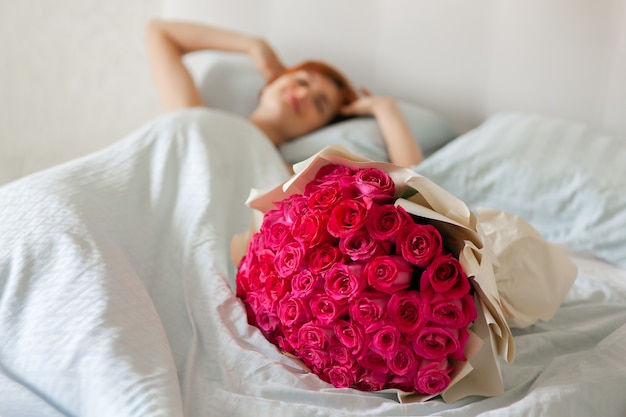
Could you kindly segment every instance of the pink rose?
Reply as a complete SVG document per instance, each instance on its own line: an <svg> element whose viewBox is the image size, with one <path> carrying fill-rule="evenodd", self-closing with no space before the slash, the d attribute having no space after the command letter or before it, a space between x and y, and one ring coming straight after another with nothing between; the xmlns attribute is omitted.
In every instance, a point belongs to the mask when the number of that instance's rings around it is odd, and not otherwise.
<svg viewBox="0 0 626 417"><path fill-rule="evenodd" d="M282 277L277 274L271 274L266 281L265 286L265 291L269 299L274 303L281 299L291 288L291 284L290 280Z"/></svg>
<svg viewBox="0 0 626 417"><path fill-rule="evenodd" d="M311 210L325 213L330 211L345 198L338 185L330 185L318 189L309 196L308 201L308 206Z"/></svg>
<svg viewBox="0 0 626 417"><path fill-rule="evenodd" d="M330 364L330 358L328 353L324 349L320 349L310 346L306 345L296 350L298 357L303 361L306 366L310 368L319 376L324 375L323 370L327 368Z"/></svg>
<svg viewBox="0 0 626 417"><path fill-rule="evenodd" d="M390 370L400 376L407 376L411 378L410 384L413 383L412 379L419 366L419 360L413 349L403 342L399 344L399 345L394 355L387 362Z"/></svg>
<svg viewBox="0 0 626 417"><path fill-rule="evenodd" d="M337 181L343 178L348 177L352 177L354 174L354 170L351 168L343 165L333 164L327 164L319 169L313 181L311 182L318 183L323 183L331 181Z"/></svg>
<svg viewBox="0 0 626 417"><path fill-rule="evenodd" d="M396 243L397 244L396 251L399 251L406 260L420 268L425 268L437 256L441 254L443 250L441 233L433 226L411 223L405 227L398 237Z"/></svg>
<svg viewBox="0 0 626 417"><path fill-rule="evenodd" d="M273 273L276 273L273 267L273 263L271 270L263 267L267 264L255 263L250 269L249 273L247 277L247 281L246 285L249 291L257 291L263 288L267 279L267 276Z"/></svg>
<svg viewBox="0 0 626 417"><path fill-rule="evenodd" d="M367 219L367 215L369 208L371 205L371 201L351 199L340 202L331 212L328 224L328 230L330 234L336 237L344 237L354 233L362 227L363 227Z"/></svg>
<svg viewBox="0 0 626 417"><path fill-rule="evenodd" d="M433 291L439 293L444 293L447 297L454 298L461 298L470 291L470 286L469 281L463 269L458 260L451 255L447 254L436 257L433 261L424 271L421 277L420 284L420 288L422 292L429 294Z"/></svg>
<svg viewBox="0 0 626 417"><path fill-rule="evenodd" d="M254 254L261 250L265 249L263 237L261 233L258 232L253 234L250 240L249 245L249 252L253 253Z"/></svg>
<svg viewBox="0 0 626 417"><path fill-rule="evenodd" d="M389 252L390 245L385 241L386 245L372 237L366 230L362 229L352 234L348 235L340 240L339 245L342 252L350 257L354 261L365 261L375 256L385 254Z"/></svg>
<svg viewBox="0 0 626 417"><path fill-rule="evenodd" d="M246 294L250 291L249 280L249 267L246 267L246 271L242 271L241 268L237 270L236 279L235 281L236 285L236 294L238 298L244 299Z"/></svg>
<svg viewBox="0 0 626 417"><path fill-rule="evenodd" d="M331 360L334 363L345 365L352 365L355 361L351 354L349 352L348 348L336 340L333 341L329 347L328 350Z"/></svg>
<svg viewBox="0 0 626 417"><path fill-rule="evenodd" d="M296 325L298 326L293 326L283 325L281 329L285 340L286 340L286 344L295 350L300 346L299 337L298 337L301 324ZM288 352L293 353L291 350Z"/></svg>
<svg viewBox="0 0 626 417"><path fill-rule="evenodd" d="M381 255L370 260L365 266L364 273L369 284L379 291L391 294L392 293L409 287L411 283L413 268L406 260L399 256Z"/></svg>
<svg viewBox="0 0 626 417"><path fill-rule="evenodd" d="M371 349L366 349L357 359L364 369L369 370L380 371L388 373L389 369L386 360L380 353L376 352Z"/></svg>
<svg viewBox="0 0 626 417"><path fill-rule="evenodd" d="M358 170L354 177L354 183L360 194L376 200L392 200L395 192L395 184L389 175L384 171L374 168L366 168Z"/></svg>
<svg viewBox="0 0 626 417"><path fill-rule="evenodd" d="M268 249L259 249L253 252L248 252L241 264L238 270L237 281L237 291L245 293L252 291L256 291L264 285L267 278L270 274L275 273L275 268L273 263L274 253Z"/></svg>
<svg viewBox="0 0 626 417"><path fill-rule="evenodd" d="M354 170L345 166L333 164L329 164L320 168L316 174L315 178L305 186L304 195L309 196L321 188L330 187L349 187L349 184L353 182L353 176Z"/></svg>
<svg viewBox="0 0 626 417"><path fill-rule="evenodd" d="M421 330L417 337L413 341L413 348L417 354L427 359L438 360L451 354L457 353L462 347L459 339L460 333L458 329L450 329L438 327L431 327L427 326Z"/></svg>
<svg viewBox="0 0 626 417"><path fill-rule="evenodd" d="M282 218L290 224L296 221L295 220L303 215L308 211L307 198L299 194L293 194L277 204L278 210L282 213ZM267 217L267 211L265 215Z"/></svg>
<svg viewBox="0 0 626 417"><path fill-rule="evenodd" d="M277 335L274 340L276 341L276 344L278 348L282 351L287 352L293 355L295 355L296 354L295 349L287 337L283 335Z"/></svg>
<svg viewBox="0 0 626 417"><path fill-rule="evenodd" d="M414 384L415 382L415 375L413 374L411 375L392 375L388 383L388 388L395 388L405 392L412 392L416 391Z"/></svg>
<svg viewBox="0 0 626 417"><path fill-rule="evenodd" d="M325 288L328 295L335 300L346 300L351 299L365 288L366 284L365 280L362 276L363 265L355 263L351 264L335 263L327 272L325 276Z"/></svg>
<svg viewBox="0 0 626 417"><path fill-rule="evenodd" d="M247 294L249 290L248 283L248 277L245 275L237 272L235 284L236 282L236 296L241 299L245 299L246 295Z"/></svg>
<svg viewBox="0 0 626 417"><path fill-rule="evenodd" d="M325 241L330 242L335 239L327 232L327 226L329 216L321 213L312 213L310 212L298 218L293 224L290 231L294 239L308 246L312 246L317 245Z"/></svg>
<svg viewBox="0 0 626 417"><path fill-rule="evenodd" d="M324 285L324 280L320 278L320 276L313 274L309 269L305 269L294 275L294 276L291 282L291 290L294 296L303 299L307 299L311 297L315 291L322 289Z"/></svg>
<svg viewBox="0 0 626 417"><path fill-rule="evenodd" d="M310 310L306 302L296 297L291 296L287 296L280 301L278 307L278 316L284 326L293 326L298 324L305 323L311 320L311 315Z"/></svg>
<svg viewBox="0 0 626 417"><path fill-rule="evenodd" d="M340 365L346 368L351 369L358 369L359 367L355 357L351 354L348 348L336 340L329 346L328 350L331 360L333 364Z"/></svg>
<svg viewBox="0 0 626 417"><path fill-rule="evenodd" d="M319 169L314 179L314 182L322 182L336 180L346 177L353 176L354 170L351 168L343 165L333 164L327 164Z"/></svg>
<svg viewBox="0 0 626 417"><path fill-rule="evenodd" d="M434 323L455 328L462 328L467 326L476 319L477 314L472 294L466 294L461 298L450 298L435 292L433 297L429 300L430 310L429 320Z"/></svg>
<svg viewBox="0 0 626 417"><path fill-rule="evenodd" d="M401 337L400 331L394 326L387 324L383 324L369 330L372 333L370 349L375 352L380 354L383 357L387 359L391 358L397 352Z"/></svg>
<svg viewBox="0 0 626 417"><path fill-rule="evenodd" d="M375 391L379 391L385 388L385 386L388 380L388 376L387 372L383 371L375 371L367 371L360 377L355 385L359 390L371 392Z"/></svg>
<svg viewBox="0 0 626 417"><path fill-rule="evenodd" d="M265 310L272 310L272 302L267 296L265 291L261 290L262 291L250 292L248 293L245 300L244 300L246 304L250 306L254 312Z"/></svg>
<svg viewBox="0 0 626 417"><path fill-rule="evenodd" d="M290 242L281 247L276 254L274 260L274 264L279 275L286 278L298 272L304 259L306 251L303 245L298 242Z"/></svg>
<svg viewBox="0 0 626 417"><path fill-rule="evenodd" d="M331 328L328 327L315 322L309 322L302 325L298 331L298 339L297 348L310 347L317 349L322 349L326 350L334 334Z"/></svg>
<svg viewBox="0 0 626 417"><path fill-rule="evenodd" d="M450 382L450 378L449 376L453 368L449 364L447 359L443 358L442 360L430 362L426 361L422 363L418 372L415 378L415 385L418 391L423 393L432 395L441 393L447 388Z"/></svg>
<svg viewBox="0 0 626 417"><path fill-rule="evenodd" d="M329 381L332 385L338 388L346 388L350 387L355 384L357 376L355 370L341 365L336 365L331 367L325 372Z"/></svg>
<svg viewBox="0 0 626 417"><path fill-rule="evenodd" d="M246 309L246 312L248 323L253 326L258 327L256 316L256 312L261 310L262 306L262 302L258 296L256 292L249 292L244 300L244 305Z"/></svg>
<svg viewBox="0 0 626 417"><path fill-rule="evenodd" d="M314 274L319 274L327 270L335 263L341 261L343 255L337 246L327 243L323 243L318 246L308 249L307 258L309 268Z"/></svg>
<svg viewBox="0 0 626 417"><path fill-rule="evenodd" d="M257 251L257 261L262 264L266 264L266 268L273 270L272 266L274 261L275 256L275 252L269 249L264 249Z"/></svg>
<svg viewBox="0 0 626 417"><path fill-rule="evenodd" d="M277 315L269 310L265 309L261 309L256 312L256 322L258 326L262 331L267 339L271 338L273 334L279 326L280 321Z"/></svg>
<svg viewBox="0 0 626 417"><path fill-rule="evenodd" d="M325 294L321 294L319 295L314 295L310 301L310 307L312 316L316 319L323 323L332 323L347 312L348 308L347 303L338 301Z"/></svg>
<svg viewBox="0 0 626 417"><path fill-rule="evenodd" d="M341 344L347 348L352 355L357 355L366 347L370 340L366 336L362 325L357 323L341 320L336 322L334 329L334 333Z"/></svg>
<svg viewBox="0 0 626 417"><path fill-rule="evenodd" d="M277 222L288 222L282 209L273 209L265 212L263 216L263 220L260 229L261 231L267 228L273 224Z"/></svg>
<svg viewBox="0 0 626 417"><path fill-rule="evenodd" d="M385 204L381 205L373 205L369 215L366 225L367 230L373 238L380 240L395 242L397 237L406 226L413 223L412 218L402 207L391 204Z"/></svg>
<svg viewBox="0 0 626 417"><path fill-rule="evenodd" d="M388 305L388 311L389 319L399 330L408 334L413 334L426 324L427 318L427 310L419 292L412 290L400 291L393 294L390 299Z"/></svg>
<svg viewBox="0 0 626 417"><path fill-rule="evenodd" d="M265 246L274 251L277 250L288 242L293 240L291 233L291 226L285 222L281 221L277 221L270 224L268 224L261 229L264 239Z"/></svg>
<svg viewBox="0 0 626 417"><path fill-rule="evenodd" d="M257 253L265 249L264 243L264 239L260 233L254 233L251 238L248 244L248 250L245 256L241 260L237 269L237 272L247 277L248 272L252 265L258 262Z"/></svg>
<svg viewBox="0 0 626 417"><path fill-rule="evenodd" d="M369 325L377 322L385 318L387 305L390 297L386 294L382 294L377 292L364 292L353 299L350 303L350 315L353 320L364 325Z"/></svg>

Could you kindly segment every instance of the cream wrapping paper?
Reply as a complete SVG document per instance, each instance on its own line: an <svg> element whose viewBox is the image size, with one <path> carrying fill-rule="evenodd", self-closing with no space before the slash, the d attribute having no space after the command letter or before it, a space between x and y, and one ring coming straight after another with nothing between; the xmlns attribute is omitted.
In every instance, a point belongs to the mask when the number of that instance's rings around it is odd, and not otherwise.
<svg viewBox="0 0 626 417"><path fill-rule="evenodd" d="M449 386L441 395L444 401L450 403L470 395L493 396L503 392L503 383L498 355L511 364L515 356L514 341L509 326L524 327L541 320L549 320L559 307L577 275L577 268L565 255L543 239L535 229L519 217L494 209L480 209L476 215L459 199L426 178L409 169L382 162L374 162L358 156L342 146L330 146L308 159L294 166L294 176L281 185L268 192L252 190L246 204L256 210L250 232L234 237L231 248L235 265L246 254L249 237L259 229L264 212L275 208L275 203L295 193L301 193L320 168L328 164L339 164L354 168L378 168L388 173L396 185L396 203L413 215L429 219L441 232L448 246L458 255L459 260L475 289L475 300L478 316L470 329L470 336L465 347L466 362L456 362ZM395 392L400 402L424 401L433 397L390 389L384 392Z"/></svg>

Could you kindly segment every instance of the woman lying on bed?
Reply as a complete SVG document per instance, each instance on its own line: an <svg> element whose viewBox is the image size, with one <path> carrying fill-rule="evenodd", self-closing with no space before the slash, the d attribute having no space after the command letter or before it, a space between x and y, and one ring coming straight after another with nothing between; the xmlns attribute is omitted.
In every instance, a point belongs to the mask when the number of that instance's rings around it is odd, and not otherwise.
<svg viewBox="0 0 626 417"><path fill-rule="evenodd" d="M390 98L371 96L365 89L360 99L346 78L338 71L324 63L309 61L290 68L285 68L272 48L262 39L218 28L191 23L155 20L148 25L147 41L153 74L160 99L165 112L204 105L200 95L181 57L187 53L204 49L211 49L247 53L266 81L266 85L261 91L258 106L249 117L249 121L263 132L267 138L276 146L322 127L342 117L373 115L379 124L391 163L407 167L420 163L424 156L394 100Z"/></svg>
<svg viewBox="0 0 626 417"><path fill-rule="evenodd" d="M507 393L482 402L475 396L457 404L397 404L387 396L335 390L315 375L308 374L249 325L244 307L235 294L235 264L231 261L230 238L248 228L253 211L243 203L251 190L279 185L289 177L274 145L330 122L337 114L374 114L384 133L392 162L409 166L422 158L392 100L367 95L359 100L346 83L339 89L317 70L285 72L271 49L258 39L201 26L157 21L151 24L148 35L157 85L166 110L176 110L203 104L180 58L187 51L207 47L247 51L269 81L282 74L262 90L259 106L248 119L199 108L159 117L106 149L0 187L0 415L81 416L213 415L306 416L354 411L350 415L393 415L452 414L477 415L487 409L507 411L509 405L524 407L525 415L537 415L547 407L543 399L554 394L554 381L565 381L569 389L574 374L580 389L565 391L574 404L582 392L592 401L615 396L624 372L620 366L626 333L614 331L624 324L623 313L601 320L588 305L573 298L559 320L522 333L520 363L504 368ZM508 148L493 147L507 131L504 127L479 146L467 148L465 144L450 148L446 156L419 164L449 171L448 182L475 196L478 184L500 193L502 169L472 184L462 181L453 169L486 149L498 150L491 158L506 164L513 185L520 185L518 173L502 155ZM587 370L602 365L596 373L574 373L562 363L570 363L573 352ZM513 202L535 208L536 198L515 196L520 187L506 186ZM573 296L605 301L587 282ZM537 270L537 251L520 252L533 262L509 262L516 269L525 264ZM332 110L322 115L314 100L323 93ZM560 416L571 410L561 401L550 402ZM535 286L530 294L560 300ZM564 329L573 328L571 343L563 343ZM526 136L515 133L519 147L524 149ZM591 215L592 231L605 232ZM483 154L475 172L486 172ZM592 202L595 194L590 190L583 200ZM597 340L603 341L595 351L589 348ZM597 329L593 338L587 338L589 328ZM613 307L624 298L615 294ZM558 231L572 229L565 222Z"/></svg>

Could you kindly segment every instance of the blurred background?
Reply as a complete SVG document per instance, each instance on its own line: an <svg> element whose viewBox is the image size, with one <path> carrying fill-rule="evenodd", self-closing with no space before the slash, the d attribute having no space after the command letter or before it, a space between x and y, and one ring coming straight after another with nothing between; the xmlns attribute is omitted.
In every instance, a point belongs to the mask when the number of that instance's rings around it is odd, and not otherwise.
<svg viewBox="0 0 626 417"><path fill-rule="evenodd" d="M0 184L101 148L119 139L160 113L157 98L152 86L144 42L144 30L148 20L161 12L161 0L53 0L0 0L0 37L3 41L0 50Z"/></svg>
<svg viewBox="0 0 626 417"><path fill-rule="evenodd" d="M421 104L448 117L459 133L470 130L495 111L511 110L530 111L577 120L621 135L625 133L626 83L626 0L467 0L296 0L0 0L0 152L0 184L88 153L119 140L161 114L150 73L144 39L145 26L152 17L178 18L205 22L265 37L277 50L288 66L306 58L325 59L343 70L356 86L366 86L373 92ZM186 61L194 69L194 56Z"/></svg>

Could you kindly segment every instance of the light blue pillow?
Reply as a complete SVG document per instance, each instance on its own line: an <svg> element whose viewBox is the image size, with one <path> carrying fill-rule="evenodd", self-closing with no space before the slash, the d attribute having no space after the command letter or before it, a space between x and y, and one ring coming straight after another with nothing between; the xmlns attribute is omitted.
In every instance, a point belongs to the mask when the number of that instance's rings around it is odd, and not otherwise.
<svg viewBox="0 0 626 417"><path fill-rule="evenodd" d="M414 169L434 181L462 199L472 208L480 206L496 208L516 214L530 222L550 241L563 243L580 252L590 252L619 266L626 267L626 137L611 136L595 130L584 124L543 115L523 113L500 113L491 117L476 129L461 136L438 151Z"/></svg>
<svg viewBox="0 0 626 417"><path fill-rule="evenodd" d="M333 124L301 137L282 144L279 149L285 161L292 164L303 160L318 152L328 145L341 144L363 157L378 161L389 161L383 137L375 119L371 117L359 117ZM457 136L450 122L441 115L430 109L405 101L397 100L397 104L404 116L411 131L417 140L426 157Z"/></svg>

